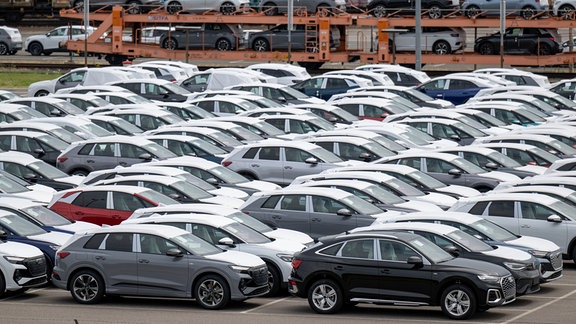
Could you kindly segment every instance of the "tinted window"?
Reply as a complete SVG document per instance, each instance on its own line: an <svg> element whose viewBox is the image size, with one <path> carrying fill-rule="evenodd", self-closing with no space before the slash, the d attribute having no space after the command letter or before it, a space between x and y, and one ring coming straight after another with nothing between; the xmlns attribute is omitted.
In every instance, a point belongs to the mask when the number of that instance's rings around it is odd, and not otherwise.
<svg viewBox="0 0 576 324"><path fill-rule="evenodd" d="M84 248L89 249L98 249L106 236L106 234L102 233L100 234L96 234L94 235L85 243Z"/></svg>
<svg viewBox="0 0 576 324"><path fill-rule="evenodd" d="M483 202L479 202L474 205L468 212L468 213L478 215L482 215L488 204L488 202L484 201Z"/></svg>
<svg viewBox="0 0 576 324"><path fill-rule="evenodd" d="M280 205L280 209L287 210L301 211L305 211L306 209L306 196L304 195L287 195L283 197Z"/></svg>
<svg viewBox="0 0 576 324"><path fill-rule="evenodd" d="M346 257L358 258L365 259L374 259L374 240L370 239L363 239L361 240L355 240L346 242L342 249L341 256Z"/></svg>
<svg viewBox="0 0 576 324"><path fill-rule="evenodd" d="M278 202L280 198L280 196L279 195L275 195L270 197L263 203L262 208L267 208L274 209Z"/></svg>
<svg viewBox="0 0 576 324"><path fill-rule="evenodd" d="M513 218L514 216L514 201L493 201L495 202L491 202L488 210L488 214L491 216L495 216L508 217Z"/></svg>
<svg viewBox="0 0 576 324"><path fill-rule="evenodd" d="M133 238L133 233L110 233L106 240L105 246L106 250L119 251L128 252L132 252Z"/></svg>
<svg viewBox="0 0 576 324"><path fill-rule="evenodd" d="M105 191L91 191L89 192L84 192L79 195L71 204L75 205L88 208L95 208L104 209L106 208L107 192Z"/></svg>

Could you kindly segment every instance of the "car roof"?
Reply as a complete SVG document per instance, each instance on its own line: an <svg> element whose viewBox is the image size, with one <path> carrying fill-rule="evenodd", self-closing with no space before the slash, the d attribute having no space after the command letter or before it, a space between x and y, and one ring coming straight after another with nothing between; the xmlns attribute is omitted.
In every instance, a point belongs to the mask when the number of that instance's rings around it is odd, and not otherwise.
<svg viewBox="0 0 576 324"><path fill-rule="evenodd" d="M531 191L544 194L549 193L555 195L559 195L565 197L572 194L576 192L576 191L569 188L556 186L546 185L530 185L526 186L518 186L506 188L498 189L492 193L496 194L500 192L529 192Z"/></svg>
<svg viewBox="0 0 576 324"><path fill-rule="evenodd" d="M114 142L123 143L130 143L139 146L146 144L154 143L153 142L139 136L117 135L108 136L93 138L82 141L76 142L84 144L91 143Z"/></svg>
<svg viewBox="0 0 576 324"><path fill-rule="evenodd" d="M447 153L436 152L426 151L412 150L409 152L403 152L395 156L385 157L381 160L392 160L400 158L416 157L433 158L448 161L452 161L458 159L462 159L456 155Z"/></svg>
<svg viewBox="0 0 576 324"><path fill-rule="evenodd" d="M537 202L545 205L549 205L559 200L558 199L544 194L534 193L507 192L502 192L496 191L495 192L482 195L475 196L469 197L464 197L459 200L460 203L467 202L492 201L512 200L519 201L524 201Z"/></svg>
<svg viewBox="0 0 576 324"><path fill-rule="evenodd" d="M332 168L328 170L321 173L321 174L337 172L346 171L391 171L397 173L404 174L408 174L414 172L422 172L417 169L406 165L396 164L386 164L382 163L378 164L372 163L362 164L351 166L340 167L336 168Z"/></svg>
<svg viewBox="0 0 576 324"><path fill-rule="evenodd" d="M459 230L454 227L448 225L422 222L400 222L396 223L379 223L364 227L359 227L354 229L348 232L357 233L367 231L376 231L380 230L384 231L393 230L414 230L419 231L432 232L441 235L445 235L453 232Z"/></svg>
<svg viewBox="0 0 576 324"><path fill-rule="evenodd" d="M147 181L159 183L163 184L168 186L173 184L176 182L181 182L185 181L185 180L171 176L164 175L150 174L141 174L139 175L126 175L124 176L101 180L96 183L99 184L110 184L121 183L127 181Z"/></svg>
<svg viewBox="0 0 576 324"><path fill-rule="evenodd" d="M134 212L149 213L176 212L180 212L183 214L188 212L191 213L196 213L213 214L225 216L233 213L242 212L238 210L238 209L222 205L207 203L187 203L183 204L179 204L167 205L152 207L138 209Z"/></svg>
<svg viewBox="0 0 576 324"><path fill-rule="evenodd" d="M35 162L42 161L38 159L27 153L20 152L16 151L7 151L5 152L0 152L0 161L7 162L11 162L19 164L26 165Z"/></svg>
<svg viewBox="0 0 576 324"><path fill-rule="evenodd" d="M185 213L181 214L159 215L152 215L149 217L139 218L133 219L129 219L121 224L132 223L149 223L158 222L165 223L172 222L170 223L179 222L192 222L204 224L220 228L224 226L237 223L235 220L223 216L211 215L207 218L205 214L198 214Z"/></svg>
<svg viewBox="0 0 576 324"><path fill-rule="evenodd" d="M151 191L152 189L144 187L135 186L129 185L91 185L66 190L60 192L76 192L99 191L110 191L123 192L133 194L138 194L144 192Z"/></svg>
<svg viewBox="0 0 576 324"><path fill-rule="evenodd" d="M38 202L36 202L26 198L21 198L19 197L6 195L6 196L2 195L1 197L0 195L0 206L6 206L20 210L26 208L33 206L43 206L43 204Z"/></svg>
<svg viewBox="0 0 576 324"><path fill-rule="evenodd" d="M341 189L331 188L308 187L294 186L289 186L284 188L268 191L263 194L268 195L287 195L292 194L307 195L311 195L328 196L333 198L337 200L353 195Z"/></svg>
<svg viewBox="0 0 576 324"><path fill-rule="evenodd" d="M443 211L433 211L431 212L416 212L399 215L392 215L383 219L383 223L390 222L397 222L415 220L421 219L422 220L442 220L455 222L463 224L470 224L483 219L482 217L463 212Z"/></svg>
<svg viewBox="0 0 576 324"><path fill-rule="evenodd" d="M325 180L318 180L301 183L293 186L315 187L336 186L352 187L359 190L363 190L369 187L375 186L371 183L366 181L359 180L353 179L355 180L345 179L327 179Z"/></svg>
<svg viewBox="0 0 576 324"><path fill-rule="evenodd" d="M305 139L305 141L312 142L338 142L351 143L357 145L363 145L369 143L374 143L374 142L368 139L362 137L350 136L341 135L343 136L334 135L331 135L329 136L321 136Z"/></svg>
<svg viewBox="0 0 576 324"><path fill-rule="evenodd" d="M167 238L171 238L177 236L190 233L182 229L173 226L165 225L148 224L144 225L138 224L121 224L113 226L106 226L92 230L90 233L98 234L99 233L137 233L150 234L159 236Z"/></svg>

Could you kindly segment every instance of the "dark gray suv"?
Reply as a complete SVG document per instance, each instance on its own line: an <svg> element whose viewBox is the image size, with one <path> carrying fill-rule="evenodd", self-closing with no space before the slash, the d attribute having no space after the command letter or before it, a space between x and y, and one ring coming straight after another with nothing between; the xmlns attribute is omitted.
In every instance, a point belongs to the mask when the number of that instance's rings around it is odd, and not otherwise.
<svg viewBox="0 0 576 324"><path fill-rule="evenodd" d="M244 40L241 29L238 25L211 23L206 23L202 24L192 24L189 29L177 29L163 34L160 38L160 47L173 50L190 48L188 49L215 49L221 51L235 50L242 46ZM188 38L188 44L186 41Z"/></svg>

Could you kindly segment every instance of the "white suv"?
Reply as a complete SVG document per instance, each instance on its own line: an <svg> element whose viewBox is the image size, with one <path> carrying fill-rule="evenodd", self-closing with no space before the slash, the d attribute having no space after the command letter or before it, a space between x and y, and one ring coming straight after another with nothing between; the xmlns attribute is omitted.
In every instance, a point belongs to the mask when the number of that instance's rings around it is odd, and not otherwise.
<svg viewBox="0 0 576 324"><path fill-rule="evenodd" d="M26 38L23 48L33 56L49 55L53 52L65 52L67 51L66 47L60 46L69 40L83 39L86 35L84 26L80 25L73 25L71 26L61 26L54 29L43 35L33 35ZM88 27L88 35L92 34L96 29L93 27Z"/></svg>
<svg viewBox="0 0 576 324"><path fill-rule="evenodd" d="M4 231L0 231L0 296L9 291L16 291L38 286L45 284L47 281L47 270L46 259L40 249L28 244L13 242L6 242L7 235Z"/></svg>
<svg viewBox="0 0 576 324"><path fill-rule="evenodd" d="M22 49L22 39L20 31L16 28L13 28L5 26L0 26L0 55L13 55L17 53L17 51Z"/></svg>

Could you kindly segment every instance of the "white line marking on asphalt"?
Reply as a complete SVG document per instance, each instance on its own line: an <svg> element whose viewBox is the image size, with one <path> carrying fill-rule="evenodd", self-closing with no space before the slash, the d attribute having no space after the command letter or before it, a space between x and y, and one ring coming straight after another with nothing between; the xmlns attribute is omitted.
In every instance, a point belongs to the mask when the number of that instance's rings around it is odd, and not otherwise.
<svg viewBox="0 0 576 324"><path fill-rule="evenodd" d="M569 293L557 298L537 307L532 309L531 310L524 313L516 316L509 320L501 323L502 324L507 324L517 320L539 310L549 306L550 305L556 302L567 298L576 293L576 290L574 290Z"/></svg>
<svg viewBox="0 0 576 324"><path fill-rule="evenodd" d="M250 309L245 311L243 311L240 313L246 314L251 312L265 307L270 306L279 302L285 301L286 300L290 298L291 297L287 297L267 303L262 305L255 308Z"/></svg>
<svg viewBox="0 0 576 324"><path fill-rule="evenodd" d="M17 295L7 297L2 299L4 300L4 301L16 298L17 297L22 296L19 294L15 294ZM45 288L40 288L32 290L29 290L26 292L30 293L44 290L47 288L43 287Z"/></svg>

